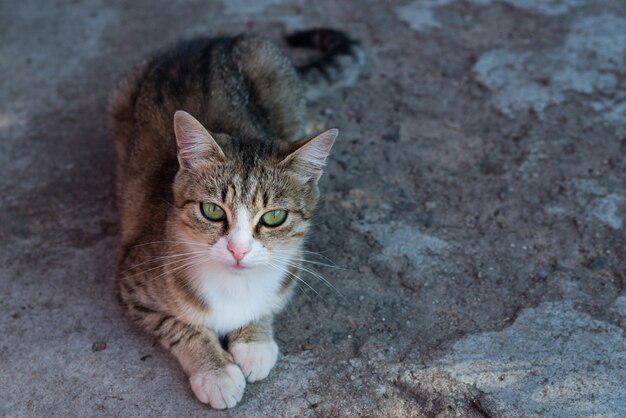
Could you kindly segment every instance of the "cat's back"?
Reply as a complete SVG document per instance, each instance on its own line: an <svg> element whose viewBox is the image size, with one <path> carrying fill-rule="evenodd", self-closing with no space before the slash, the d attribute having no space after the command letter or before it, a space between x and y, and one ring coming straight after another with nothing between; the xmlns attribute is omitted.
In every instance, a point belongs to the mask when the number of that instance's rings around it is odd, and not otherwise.
<svg viewBox="0 0 626 418"><path fill-rule="evenodd" d="M113 134L118 155L117 180L118 197L122 221L123 241L133 241L137 235L149 239L156 238L161 234L172 197L172 184L178 168L177 152L172 117L178 109L194 115L209 131L251 141L270 141L274 139L299 139L304 128L305 101L303 87L294 66L278 47L270 41L252 34L229 38L200 38L181 43L148 59L123 80L111 96L109 110L110 129Z"/></svg>
<svg viewBox="0 0 626 418"><path fill-rule="evenodd" d="M128 156L139 155L149 158L170 159L176 155L172 117L178 109L193 114L208 130L245 138L262 138L272 136L283 138L300 133L301 126L293 127L303 121L305 101L302 86L294 67L290 61L278 47L269 40L253 35L244 35L236 37L199 38L184 42L151 57L120 82L111 97L109 111L111 129L115 138L118 155L122 163L129 163Z"/></svg>

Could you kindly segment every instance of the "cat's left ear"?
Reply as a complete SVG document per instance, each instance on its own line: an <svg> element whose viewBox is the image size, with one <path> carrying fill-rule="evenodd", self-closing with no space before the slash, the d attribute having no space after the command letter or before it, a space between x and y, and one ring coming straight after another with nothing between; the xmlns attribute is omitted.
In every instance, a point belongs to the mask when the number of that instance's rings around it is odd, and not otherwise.
<svg viewBox="0 0 626 418"><path fill-rule="evenodd" d="M298 148L282 160L280 165L287 168L305 181L314 180L318 180L322 175L325 162L339 132L337 128L332 128L310 139L304 140L298 143Z"/></svg>
<svg viewBox="0 0 626 418"><path fill-rule="evenodd" d="M217 160L223 160L225 155L221 148L211 135L198 120L185 111L179 110L174 114L174 128L178 149L178 159L181 166L188 167L193 165L196 161Z"/></svg>

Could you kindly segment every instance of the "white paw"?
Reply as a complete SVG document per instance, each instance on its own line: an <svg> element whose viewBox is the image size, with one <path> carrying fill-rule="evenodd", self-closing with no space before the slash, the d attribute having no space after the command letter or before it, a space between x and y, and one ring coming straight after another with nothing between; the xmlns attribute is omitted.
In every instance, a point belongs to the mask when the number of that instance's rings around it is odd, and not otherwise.
<svg viewBox="0 0 626 418"><path fill-rule="evenodd" d="M190 383L193 391L200 402L207 404L216 409L222 409L234 407L242 398L246 384L244 376L240 368L234 364L230 364L225 367L220 369L195 373L190 376Z"/></svg>
<svg viewBox="0 0 626 418"><path fill-rule="evenodd" d="M233 356L235 363L239 365L248 382L254 382L266 378L277 361L278 353L278 345L273 341L267 342L253 342L249 343L235 342L228 347L228 350Z"/></svg>

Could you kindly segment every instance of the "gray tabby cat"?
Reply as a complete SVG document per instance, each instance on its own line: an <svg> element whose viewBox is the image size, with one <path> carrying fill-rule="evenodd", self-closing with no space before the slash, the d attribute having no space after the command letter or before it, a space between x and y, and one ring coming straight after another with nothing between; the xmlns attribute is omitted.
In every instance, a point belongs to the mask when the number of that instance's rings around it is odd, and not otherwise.
<svg viewBox="0 0 626 418"><path fill-rule="evenodd" d="M219 409L233 407L243 396L245 384L266 378L277 359L278 348L273 338L272 317L285 306L301 266L303 241L319 196L318 179L338 131L333 128L311 138L304 139L306 98L313 99L354 82L363 64L363 53L358 44L339 31L320 29L296 33L286 38L291 45L319 49L324 55L313 63L297 68L272 42L256 36L192 40L148 60L120 83L110 99L110 124L118 155L118 195L122 234L118 253L115 284L120 299L132 320L153 336L176 357L189 378L192 389L198 400Z"/></svg>

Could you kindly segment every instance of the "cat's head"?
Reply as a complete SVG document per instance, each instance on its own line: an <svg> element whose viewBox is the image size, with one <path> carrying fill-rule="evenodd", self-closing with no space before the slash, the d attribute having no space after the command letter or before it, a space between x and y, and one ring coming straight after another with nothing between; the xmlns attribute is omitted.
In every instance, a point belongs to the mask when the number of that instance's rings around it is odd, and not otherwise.
<svg viewBox="0 0 626 418"><path fill-rule="evenodd" d="M329 152L338 133L337 129L330 129L310 139L292 143L279 141L244 142L224 134L210 134L193 116L179 110L174 117L174 126L178 148L179 169L174 184L174 196L175 208L169 221L176 240L188 242L186 250L206 253L202 262L234 272L273 266L279 269L285 269L290 258L297 252L306 233L319 196L317 184Z"/></svg>

